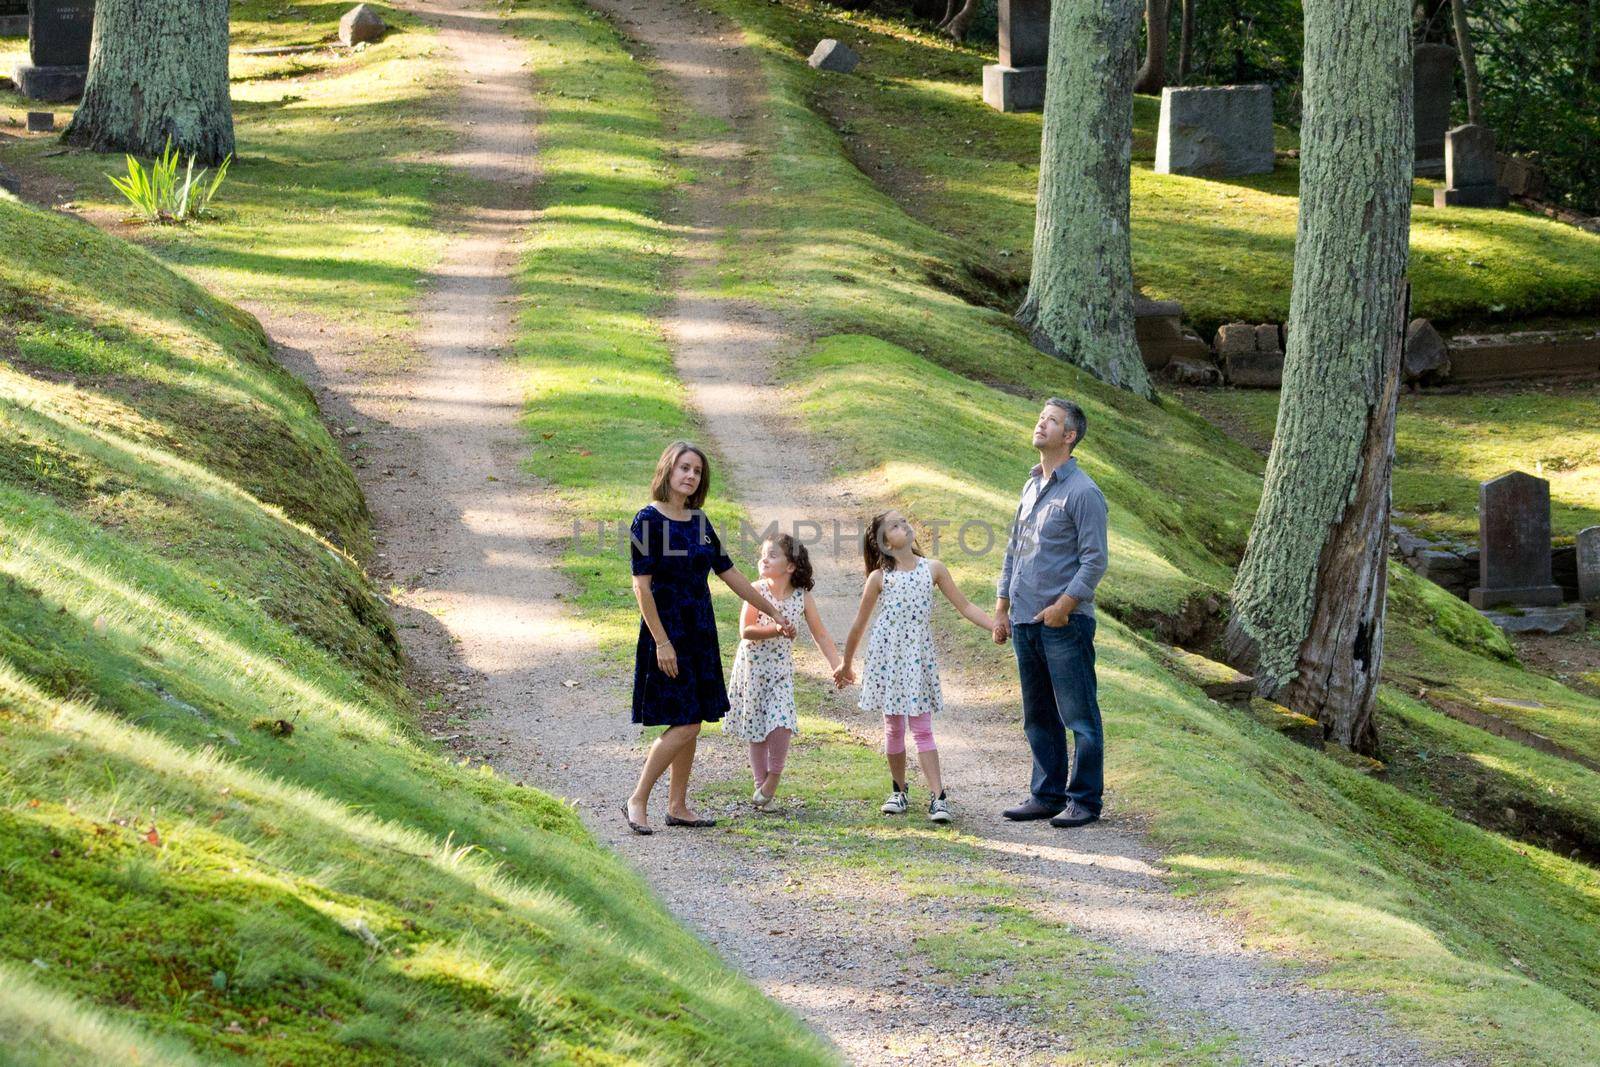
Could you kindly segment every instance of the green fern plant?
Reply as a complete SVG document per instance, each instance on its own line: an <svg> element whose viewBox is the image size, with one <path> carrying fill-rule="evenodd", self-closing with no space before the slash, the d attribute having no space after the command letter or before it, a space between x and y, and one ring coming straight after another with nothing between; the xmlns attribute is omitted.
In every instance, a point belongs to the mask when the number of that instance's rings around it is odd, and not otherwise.
<svg viewBox="0 0 1600 1067"><path fill-rule="evenodd" d="M180 223L210 216L212 202L223 184L232 160L231 154L225 158L208 182L209 168L203 168L195 174L195 156L191 154L181 182L178 177L180 158L169 137L163 152L147 168L131 155L126 156L127 176L108 175L108 179L146 221L164 224Z"/></svg>

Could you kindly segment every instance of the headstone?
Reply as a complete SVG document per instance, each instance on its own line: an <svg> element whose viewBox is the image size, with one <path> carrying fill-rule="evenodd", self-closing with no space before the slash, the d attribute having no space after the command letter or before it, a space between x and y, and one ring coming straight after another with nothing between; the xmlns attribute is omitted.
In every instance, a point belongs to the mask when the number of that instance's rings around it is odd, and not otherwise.
<svg viewBox="0 0 1600 1067"><path fill-rule="evenodd" d="M1003 112L1041 110L1044 102L1045 71L1049 36L1050 0L998 0L998 63L983 67L983 97L986 103Z"/></svg>
<svg viewBox="0 0 1600 1067"><path fill-rule="evenodd" d="M387 30L387 26L381 15L365 4L359 4L347 12L340 20L339 29L340 41L347 46L376 41L382 38Z"/></svg>
<svg viewBox="0 0 1600 1067"><path fill-rule="evenodd" d="M858 53L836 39L824 39L819 42L808 60L809 65L816 69L840 73L850 73L856 68L860 59Z"/></svg>
<svg viewBox="0 0 1600 1067"><path fill-rule="evenodd" d="M1479 584L1468 593L1473 606L1482 609L1500 606L1554 606L1562 603L1562 589L1553 582L1551 563L1551 532L1549 482L1522 472L1511 472L1480 484L1479 519L1480 539Z"/></svg>
<svg viewBox="0 0 1600 1067"><path fill-rule="evenodd" d="M1505 205L1506 197L1498 182L1499 167L1493 132L1488 127L1466 124L1450 130L1446 136L1446 188L1434 190L1434 206L1498 207Z"/></svg>
<svg viewBox="0 0 1600 1067"><path fill-rule="evenodd" d="M14 197L21 197L21 183L14 173L0 165L0 189Z"/></svg>
<svg viewBox="0 0 1600 1067"><path fill-rule="evenodd" d="M0 37L19 37L26 36L28 29L28 0L0 0Z"/></svg>
<svg viewBox="0 0 1600 1067"><path fill-rule="evenodd" d="M1420 44L1415 48L1413 73L1414 81L1415 175L1437 177L1445 172L1445 141L1453 100L1457 54L1454 48L1441 44Z"/></svg>
<svg viewBox="0 0 1600 1067"><path fill-rule="evenodd" d="M29 98L53 102L72 100L81 96L87 74L92 37L94 0L32 0L29 19L29 62L17 65L14 77L20 93Z"/></svg>
<svg viewBox="0 0 1600 1067"><path fill-rule="evenodd" d="M1498 153L1498 182L1509 194L1537 199L1544 195L1546 182L1543 170L1528 160L1503 153Z"/></svg>
<svg viewBox="0 0 1600 1067"><path fill-rule="evenodd" d="M1427 319L1417 318L1409 324L1406 336L1403 369L1404 378L1408 383L1421 381L1425 378L1449 376L1450 368L1450 353L1445 341Z"/></svg>
<svg viewBox="0 0 1600 1067"><path fill-rule="evenodd" d="M1181 358L1211 363L1211 349L1194 331L1183 324L1183 307L1178 301L1149 299L1136 291L1134 296L1135 338L1147 370L1160 371L1172 361Z"/></svg>
<svg viewBox="0 0 1600 1067"><path fill-rule="evenodd" d="M26 119L26 127L29 132L49 132L55 129L55 116L53 112L45 111L28 111Z"/></svg>
<svg viewBox="0 0 1600 1067"><path fill-rule="evenodd" d="M1591 526L1579 532L1576 540L1579 600L1586 603L1600 603L1600 526Z"/></svg>
<svg viewBox="0 0 1600 1067"><path fill-rule="evenodd" d="M1236 176L1271 172L1274 165L1271 88L1266 85L1170 88L1163 89L1154 168L1156 172L1214 177Z"/></svg>

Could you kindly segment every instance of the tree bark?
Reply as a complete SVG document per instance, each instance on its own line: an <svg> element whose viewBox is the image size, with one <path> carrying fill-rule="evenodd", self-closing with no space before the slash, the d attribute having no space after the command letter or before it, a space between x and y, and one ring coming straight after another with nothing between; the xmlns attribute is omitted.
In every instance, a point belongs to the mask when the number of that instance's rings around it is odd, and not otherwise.
<svg viewBox="0 0 1600 1067"><path fill-rule="evenodd" d="M1459 58L1462 66L1469 120L1472 125L1484 125L1482 97L1478 73L1467 16L1465 0L1450 0L1454 34Z"/></svg>
<svg viewBox="0 0 1600 1067"><path fill-rule="evenodd" d="M146 156L160 153L168 141L184 153L193 153L201 163L215 164L234 152L235 144L229 87L228 0L99 0L95 13L91 57L83 100L63 137L67 142L100 151L123 151Z"/></svg>
<svg viewBox="0 0 1600 1067"><path fill-rule="evenodd" d="M1135 78L1133 91L1142 94L1159 94L1166 83L1166 64L1169 36L1170 0L1146 0L1146 49L1144 59Z"/></svg>
<svg viewBox="0 0 1600 1067"><path fill-rule="evenodd" d="M954 41L963 42L972 21L978 13L982 0L966 0L961 9L944 24L943 30Z"/></svg>
<svg viewBox="0 0 1600 1067"><path fill-rule="evenodd" d="M1373 713L1381 668L1394 425L1405 321L1413 129L1410 12L1406 0L1306 0L1300 210L1284 378L1277 427L1262 499L1233 591L1233 611L1223 643L1229 660L1256 675L1258 691L1322 722L1328 738L1361 752L1377 747Z"/></svg>
<svg viewBox="0 0 1600 1067"><path fill-rule="evenodd" d="M946 0L945 11L943 17L938 20L936 28L943 29L955 16L959 8L961 0Z"/></svg>
<svg viewBox="0 0 1600 1067"><path fill-rule="evenodd" d="M1194 24L1197 0L1182 0L1181 7L1180 39L1177 74L1177 81L1180 86L1187 84L1191 71Z"/></svg>
<svg viewBox="0 0 1600 1067"><path fill-rule="evenodd" d="M1132 132L1132 89L1140 0L1082 0L1052 5L1033 259L1029 289L1017 317L1039 347L1112 384L1146 398L1155 396L1134 337L1133 288L1129 227Z"/></svg>

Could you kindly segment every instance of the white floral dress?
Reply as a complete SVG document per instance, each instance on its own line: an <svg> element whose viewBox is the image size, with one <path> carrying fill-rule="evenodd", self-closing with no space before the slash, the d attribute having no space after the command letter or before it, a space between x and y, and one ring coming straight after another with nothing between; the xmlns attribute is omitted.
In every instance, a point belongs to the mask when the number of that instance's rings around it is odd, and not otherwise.
<svg viewBox="0 0 1600 1067"><path fill-rule="evenodd" d="M942 695L931 626L933 576L930 562L922 557L910 571L884 570L883 584L868 641L859 704L863 711L912 717L942 710Z"/></svg>
<svg viewBox="0 0 1600 1067"><path fill-rule="evenodd" d="M774 729L798 730L794 696L792 652L794 641L781 635L762 641L741 640L733 663L729 688L730 709L722 722L725 735L752 742L763 741ZM795 589L778 606L786 621L799 628L804 620L804 590ZM757 625L773 626L776 620L758 611ZM770 580L762 578L753 584L765 594L770 594Z"/></svg>

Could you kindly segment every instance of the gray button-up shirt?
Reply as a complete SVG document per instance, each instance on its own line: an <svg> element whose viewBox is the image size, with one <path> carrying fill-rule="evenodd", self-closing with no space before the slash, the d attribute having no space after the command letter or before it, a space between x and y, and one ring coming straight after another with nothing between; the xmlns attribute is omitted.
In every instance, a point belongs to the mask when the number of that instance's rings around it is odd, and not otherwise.
<svg viewBox="0 0 1600 1067"><path fill-rule="evenodd" d="M1034 616L1066 592L1079 600L1075 612L1092 616L1095 588L1107 569L1107 503L1101 490L1071 457L1045 478L1041 466L1035 465L1024 488L1007 547L996 595L1009 598L1011 622L1033 622Z"/></svg>

